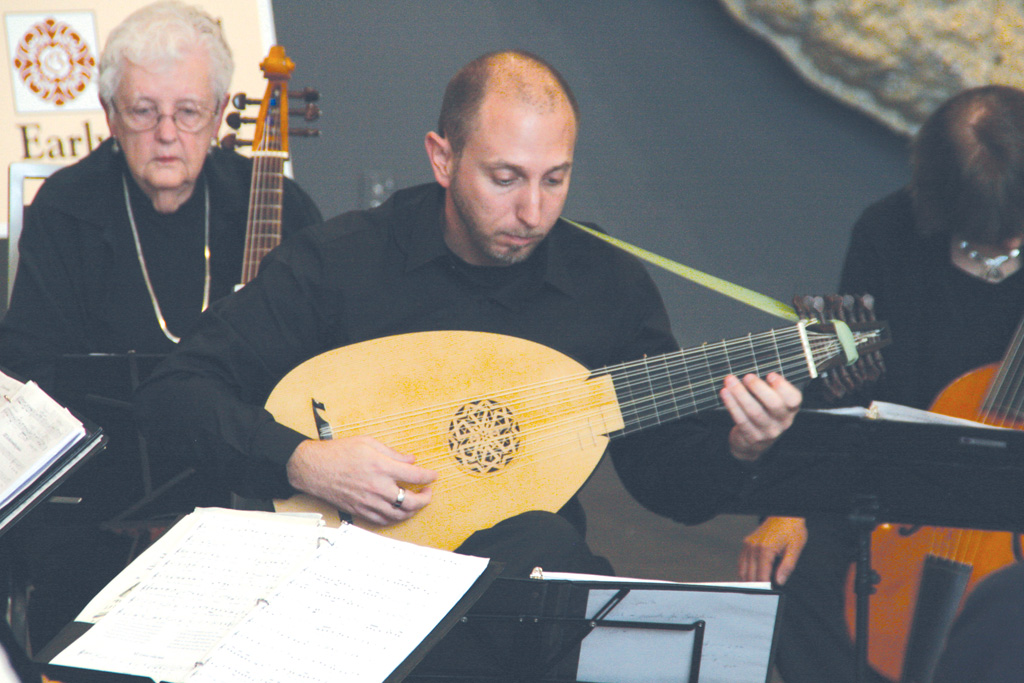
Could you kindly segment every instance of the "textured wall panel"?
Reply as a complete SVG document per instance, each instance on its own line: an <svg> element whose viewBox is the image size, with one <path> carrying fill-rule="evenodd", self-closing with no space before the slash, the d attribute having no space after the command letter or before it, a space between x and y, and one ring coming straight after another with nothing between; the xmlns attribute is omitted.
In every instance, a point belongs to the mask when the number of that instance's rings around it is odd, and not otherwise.
<svg viewBox="0 0 1024 683"><path fill-rule="evenodd" d="M776 47L806 79L847 103L875 117L898 132L912 134L937 104L964 88L993 83L1024 87L1024 0L720 0L735 18Z"/></svg>

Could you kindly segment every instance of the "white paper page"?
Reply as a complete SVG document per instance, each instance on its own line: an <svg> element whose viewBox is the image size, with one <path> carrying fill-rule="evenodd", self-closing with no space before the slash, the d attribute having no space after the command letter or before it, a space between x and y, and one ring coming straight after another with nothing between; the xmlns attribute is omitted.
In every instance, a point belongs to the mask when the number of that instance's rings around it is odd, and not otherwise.
<svg viewBox="0 0 1024 683"><path fill-rule="evenodd" d="M0 683L22 683L21 679L11 664L8 654L3 648L0 648Z"/></svg>
<svg viewBox="0 0 1024 683"><path fill-rule="evenodd" d="M955 425L981 428L1004 429L997 426L971 420L944 415L903 405L881 401L874 401L868 408L860 407L850 407L821 410L817 412L873 419L905 422L926 424Z"/></svg>
<svg viewBox="0 0 1024 683"><path fill-rule="evenodd" d="M14 392L0 394L0 505L4 505L23 489L24 485L32 481L72 444L86 434L83 425L65 409L54 401L34 383L30 382L23 385Z"/></svg>
<svg viewBox="0 0 1024 683"><path fill-rule="evenodd" d="M772 590L771 582L748 582L742 581L720 582L697 582L693 583L628 577L613 576L560 572L544 572L542 578L546 580L587 581L593 582L598 581L632 583L662 583L687 586L707 586L761 590Z"/></svg>
<svg viewBox="0 0 1024 683"><path fill-rule="evenodd" d="M402 543L350 526L332 529L334 545L322 546L315 560L254 611L188 678L188 683L279 683L286 680L307 683L380 683L399 665L453 607L486 568L488 560Z"/></svg>
<svg viewBox="0 0 1024 683"><path fill-rule="evenodd" d="M113 579L91 600L77 617L76 621L86 623L94 623L108 613L161 564L181 543L181 539L187 535L203 520L215 516L225 516L258 521L276 513L254 511L232 510L221 508L198 508L195 512L186 516L168 530ZM273 523L292 523L310 526L319 526L322 522L318 513L309 515L276 515Z"/></svg>
<svg viewBox="0 0 1024 683"><path fill-rule="evenodd" d="M203 518L178 540L178 546L160 560L152 572L106 615L53 660L54 664L151 677L158 681L181 682L193 666L224 633L297 566L304 565L315 552L321 529L270 514L260 518L201 510L193 513Z"/></svg>
<svg viewBox="0 0 1024 683"><path fill-rule="evenodd" d="M734 591L662 590L637 588L633 590L605 617L610 620L664 623L690 623L700 620L706 621L700 672L700 683L764 683L767 675L780 595L767 591L745 592ZM635 665L636 681L685 681L682 659L671 671L676 657L684 657L686 652L669 651L660 662L636 659L640 641L648 636L644 629L623 629L618 644L609 643L606 636L593 641L589 636L581 643L580 661L577 677L582 680L627 682L623 678L612 679L604 678L601 671L621 671L621 658L625 657ZM588 600L588 616L592 616L615 594L615 590L591 590ZM647 667L656 663L661 664L660 670L648 672Z"/></svg>
<svg viewBox="0 0 1024 683"><path fill-rule="evenodd" d="M17 392L24 383L17 380L2 372L0 372L0 395L5 395L10 396Z"/></svg>

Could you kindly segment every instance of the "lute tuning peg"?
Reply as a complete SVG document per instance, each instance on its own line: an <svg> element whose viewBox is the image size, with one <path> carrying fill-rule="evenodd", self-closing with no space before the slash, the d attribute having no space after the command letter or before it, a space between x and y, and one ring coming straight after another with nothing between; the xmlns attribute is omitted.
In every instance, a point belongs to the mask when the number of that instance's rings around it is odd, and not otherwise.
<svg viewBox="0 0 1024 683"><path fill-rule="evenodd" d="M307 121L314 121L318 119L320 115L320 108L315 104L308 102L305 107L301 108L291 109L288 113L293 116L302 116Z"/></svg>
<svg viewBox="0 0 1024 683"><path fill-rule="evenodd" d="M257 105L261 104L261 100L258 99L254 100L246 97L245 93L238 93L232 97L231 102L235 108L241 110L250 105Z"/></svg>
<svg viewBox="0 0 1024 683"><path fill-rule="evenodd" d="M258 122L255 118L242 117L239 112L230 112L225 117L225 123L232 129L238 130L242 124L250 124Z"/></svg>
<svg viewBox="0 0 1024 683"><path fill-rule="evenodd" d="M311 87L306 87L298 91L289 91L289 97L296 99L301 99L308 103L318 101L319 97L319 92L315 89Z"/></svg>
<svg viewBox="0 0 1024 683"><path fill-rule="evenodd" d="M218 145L223 149L230 151L234 150L237 146L251 146L253 141L249 140L238 139L236 135L232 133L224 136Z"/></svg>

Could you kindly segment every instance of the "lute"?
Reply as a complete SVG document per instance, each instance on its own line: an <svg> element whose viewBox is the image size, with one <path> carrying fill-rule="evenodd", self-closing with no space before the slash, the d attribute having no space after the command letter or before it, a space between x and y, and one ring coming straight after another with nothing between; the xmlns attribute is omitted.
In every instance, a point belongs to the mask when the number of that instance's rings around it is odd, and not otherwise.
<svg viewBox="0 0 1024 683"><path fill-rule="evenodd" d="M281 45L274 45L260 65L268 84L262 100L249 100L243 92L232 97L232 103L239 111L252 104L260 104L259 113L255 118L243 118L236 110L226 117L227 124L237 130L243 124L256 124L253 140L240 140L232 134L222 140L221 145L229 149L239 145L251 145L253 161L245 242L242 266L238 288L246 284L255 277L262 259L280 243L283 207L284 168L289 156L289 115L302 115L308 122L319 118L319 108L313 103L320 95L309 87L295 95L305 100L305 108L289 111L287 85L295 66ZM291 129L292 135L311 136L320 135L317 129Z"/></svg>
<svg viewBox="0 0 1024 683"><path fill-rule="evenodd" d="M846 361L834 324L803 320L793 326L590 371L564 354L528 340L484 332L442 331L413 333L366 341L326 352L297 366L279 382L265 405L277 421L313 438L329 439L352 435L370 435L397 450L415 455L417 464L438 471L431 503L407 521L385 527L356 523L387 536L436 548L455 549L473 532L528 510L557 511L579 490L596 467L610 439L721 406L718 391L726 375L779 373L794 383L803 383ZM859 353L868 353L889 343L888 325L878 322L849 323ZM323 501L302 495L274 503L278 511L317 511L331 523L338 523L338 511Z"/></svg>

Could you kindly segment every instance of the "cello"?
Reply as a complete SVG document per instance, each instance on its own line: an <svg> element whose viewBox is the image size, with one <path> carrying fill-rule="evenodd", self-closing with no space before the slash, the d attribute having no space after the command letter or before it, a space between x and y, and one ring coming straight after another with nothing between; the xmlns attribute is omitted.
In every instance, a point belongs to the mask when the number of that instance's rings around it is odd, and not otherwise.
<svg viewBox="0 0 1024 683"><path fill-rule="evenodd" d="M872 531L871 543L874 567L879 577L869 616L869 663L878 671L893 680L908 682L930 680L947 631L963 600L982 578L1022 557L1020 535L1013 532L926 526L885 524ZM1021 391L1024 387L1024 324L1022 320L1001 362L976 368L958 378L942 390L929 409L933 412L1005 428L1024 429L1024 417ZM852 570L846 588L847 623L851 634L855 632L856 602Z"/></svg>

